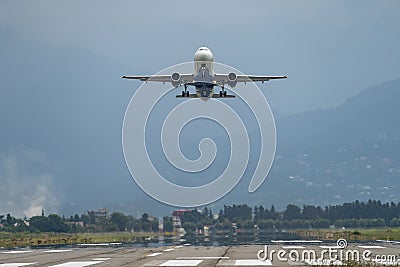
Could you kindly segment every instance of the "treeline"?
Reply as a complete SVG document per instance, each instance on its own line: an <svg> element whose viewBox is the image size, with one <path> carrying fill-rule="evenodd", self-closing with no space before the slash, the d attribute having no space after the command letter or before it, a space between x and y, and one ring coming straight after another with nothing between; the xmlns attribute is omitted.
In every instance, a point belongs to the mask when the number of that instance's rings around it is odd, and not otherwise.
<svg viewBox="0 0 400 267"><path fill-rule="evenodd" d="M356 201L339 205L332 205L324 207L308 205L299 206L290 204L282 211L277 211L273 205L269 209L262 206L262 205L252 208L245 204L228 206L226 205L219 212L217 219L213 219L211 210L205 208L201 213L196 209L183 215L182 219L185 230L190 233L202 229L204 225L211 226L211 229L219 231L233 231L238 229L249 230L255 229L265 230L313 228L318 229L333 227L340 228L368 228L391 227L400 227L400 203L384 203L374 200L369 200L365 202Z"/></svg>
<svg viewBox="0 0 400 267"><path fill-rule="evenodd" d="M47 216L35 216L25 220L15 218L8 214L0 221L0 231L13 232L45 232L68 233L91 232L108 232L119 231L150 232L159 232L159 220L150 216L145 212L139 220L130 215L124 215L123 213L115 212L107 217L94 217L92 213L72 216L69 218L62 217L56 214L51 214ZM173 230L171 218L167 216L164 221L164 229L171 231Z"/></svg>
<svg viewBox="0 0 400 267"><path fill-rule="evenodd" d="M339 205L332 205L324 207L308 205L298 206L290 204L282 211L277 211L273 205L269 209L261 206L250 207L246 204L225 206L219 211L218 216L214 216L212 210L206 207L202 210L194 209L183 213L180 219L182 226L187 233L195 233L203 230L206 225L210 230L223 231L232 231L239 229L252 229L269 230L273 229L326 228L332 227L343 228L400 227L400 203L384 203L374 200L369 200L365 202L356 201ZM93 212L88 214L76 215L66 218L55 214L36 216L26 220L16 219L9 214L0 220L0 231L17 232L27 231L32 232L111 232L115 231L154 232L159 232L159 220L145 213L139 219L116 211L107 217L96 217ZM163 231L170 232L174 230L171 216L165 216L162 221Z"/></svg>

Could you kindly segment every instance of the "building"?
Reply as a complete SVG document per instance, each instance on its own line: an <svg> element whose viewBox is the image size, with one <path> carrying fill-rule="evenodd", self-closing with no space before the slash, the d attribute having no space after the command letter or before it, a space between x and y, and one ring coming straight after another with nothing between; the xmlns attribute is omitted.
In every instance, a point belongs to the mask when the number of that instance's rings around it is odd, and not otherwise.
<svg viewBox="0 0 400 267"><path fill-rule="evenodd" d="M172 214L172 222L174 230L175 231L182 227L182 222L181 224L182 217L185 212L191 212L191 210L187 209L182 209L178 210L174 210Z"/></svg>
<svg viewBox="0 0 400 267"><path fill-rule="evenodd" d="M102 220L108 220L109 218L108 211L109 213L108 209L104 208L101 208L96 211L92 210L93 211L88 211L88 213L89 217L94 219L96 223Z"/></svg>

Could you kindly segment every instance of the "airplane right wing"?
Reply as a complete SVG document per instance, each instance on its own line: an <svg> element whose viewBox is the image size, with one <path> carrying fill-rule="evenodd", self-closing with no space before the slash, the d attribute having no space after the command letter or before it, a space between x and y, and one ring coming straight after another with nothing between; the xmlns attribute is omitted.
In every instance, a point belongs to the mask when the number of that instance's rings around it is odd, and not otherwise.
<svg viewBox="0 0 400 267"><path fill-rule="evenodd" d="M259 81L263 82L275 79L285 79L288 77L286 76L268 76L248 75L237 75L234 73L231 73L227 74L215 74L214 78L217 83L220 84L229 84L229 82L259 82Z"/></svg>
<svg viewBox="0 0 400 267"><path fill-rule="evenodd" d="M123 79L131 79L143 81L148 82L161 82L166 83L164 82L169 82L181 85L181 84L193 82L194 78L194 74L184 74L174 73L170 75L157 75L137 76L122 76Z"/></svg>

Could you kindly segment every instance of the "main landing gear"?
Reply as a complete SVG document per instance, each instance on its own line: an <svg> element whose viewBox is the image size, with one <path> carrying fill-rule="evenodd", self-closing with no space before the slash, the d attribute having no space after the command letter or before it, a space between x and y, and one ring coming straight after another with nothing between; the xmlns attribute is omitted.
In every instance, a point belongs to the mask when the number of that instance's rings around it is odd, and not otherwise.
<svg viewBox="0 0 400 267"><path fill-rule="evenodd" d="M227 96L227 92L225 91L224 86L220 87L222 88L222 91L219 92L219 96L222 97L226 97Z"/></svg>
<svg viewBox="0 0 400 267"><path fill-rule="evenodd" d="M189 91L187 91L187 86L185 83L184 87L185 89L186 90L182 91L182 97L189 97Z"/></svg>

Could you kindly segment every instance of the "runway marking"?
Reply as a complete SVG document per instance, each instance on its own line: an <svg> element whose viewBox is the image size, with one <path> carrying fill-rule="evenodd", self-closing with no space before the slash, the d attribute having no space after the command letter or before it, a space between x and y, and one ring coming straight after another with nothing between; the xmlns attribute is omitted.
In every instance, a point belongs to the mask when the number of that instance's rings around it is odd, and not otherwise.
<svg viewBox="0 0 400 267"><path fill-rule="evenodd" d="M204 260L169 260L159 265L160 266L196 266L202 262Z"/></svg>
<svg viewBox="0 0 400 267"><path fill-rule="evenodd" d="M158 252L154 253L153 253L146 256L147 257L152 257L157 256L162 254L164 253Z"/></svg>
<svg viewBox="0 0 400 267"><path fill-rule="evenodd" d="M342 249L343 247L335 245L336 246L320 246L320 248L327 249Z"/></svg>
<svg viewBox="0 0 400 267"><path fill-rule="evenodd" d="M179 246L175 246L175 248L182 248L184 246L180 245Z"/></svg>
<svg viewBox="0 0 400 267"><path fill-rule="evenodd" d="M306 247L302 246L280 246L284 249L303 249Z"/></svg>
<svg viewBox="0 0 400 267"><path fill-rule="evenodd" d="M200 256L198 257L179 257L176 259L229 259L229 257L225 256L203 256L205 257Z"/></svg>
<svg viewBox="0 0 400 267"><path fill-rule="evenodd" d="M322 241L320 240L271 240L272 243L322 243Z"/></svg>
<svg viewBox="0 0 400 267"><path fill-rule="evenodd" d="M169 248L162 251L166 252L169 252L174 250L174 248Z"/></svg>
<svg viewBox="0 0 400 267"><path fill-rule="evenodd" d="M26 266L36 264L36 262L34 263L6 263L0 264L1 267L15 267Z"/></svg>
<svg viewBox="0 0 400 267"><path fill-rule="evenodd" d="M386 247L374 245L360 245L357 247L368 249L381 249Z"/></svg>
<svg viewBox="0 0 400 267"><path fill-rule="evenodd" d="M264 261L251 259L241 259L239 260L221 260L218 264L217 266L272 266L272 262L269 260Z"/></svg>
<svg viewBox="0 0 400 267"><path fill-rule="evenodd" d="M69 252L73 251L71 249L65 250L59 249L61 250L48 250L43 252L46 253L58 253Z"/></svg>
<svg viewBox="0 0 400 267"><path fill-rule="evenodd" d="M392 243L396 244L400 244L400 242L398 241L383 240L375 240L378 242Z"/></svg>
<svg viewBox="0 0 400 267"><path fill-rule="evenodd" d="M94 258L91 260L96 261L106 261L112 259L110 258Z"/></svg>
<svg viewBox="0 0 400 267"><path fill-rule="evenodd" d="M92 243L84 244L86 243L82 243L80 244L76 244L79 246L108 246L111 244L109 243Z"/></svg>
<svg viewBox="0 0 400 267"><path fill-rule="evenodd" d="M309 265L318 266L332 266L343 265L343 262L338 260L331 260L325 259L323 260L320 259L316 260L305 260L305 263Z"/></svg>
<svg viewBox="0 0 400 267"><path fill-rule="evenodd" d="M29 253L33 251L30 250L25 250L21 251L5 251L0 253L7 254L16 254Z"/></svg>
<svg viewBox="0 0 400 267"><path fill-rule="evenodd" d="M84 261L80 262L69 262L56 265L48 266L51 267L81 267L93 265L104 262L102 261Z"/></svg>

